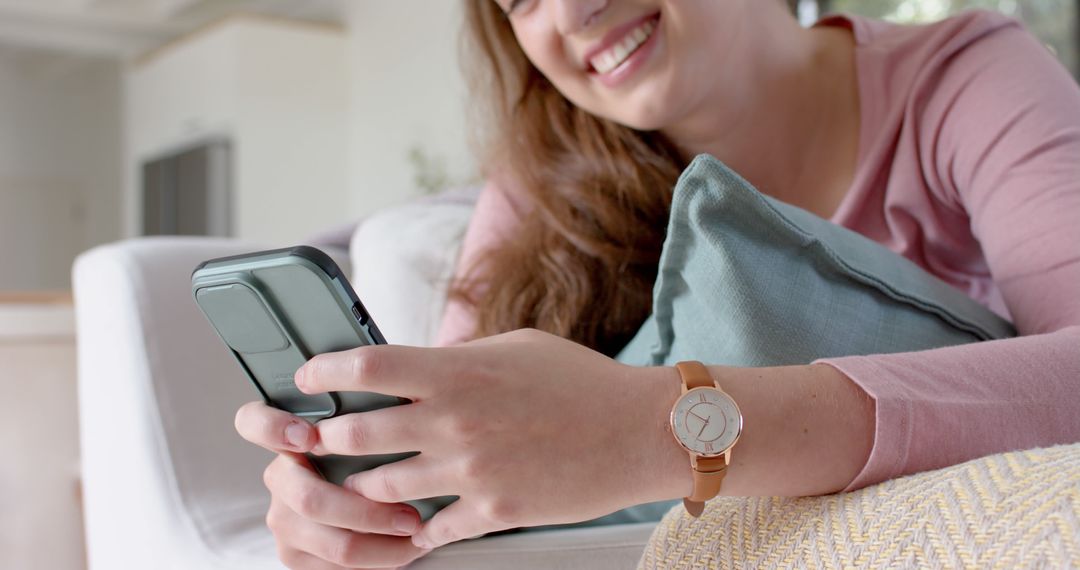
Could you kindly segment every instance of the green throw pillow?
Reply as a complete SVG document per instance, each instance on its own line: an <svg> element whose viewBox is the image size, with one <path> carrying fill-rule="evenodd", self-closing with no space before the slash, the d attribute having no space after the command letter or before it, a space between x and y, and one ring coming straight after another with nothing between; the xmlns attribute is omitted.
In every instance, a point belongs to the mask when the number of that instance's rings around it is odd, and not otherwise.
<svg viewBox="0 0 1080 570"><path fill-rule="evenodd" d="M872 240L801 209L759 193L749 183L712 156L700 154L682 174L675 188L670 218L654 290L653 313L616 359L637 366L672 365L681 360L698 360L710 364L750 367L805 364L827 357L913 351L1014 336L1012 325L949 285ZM535 529L658 521L669 508L682 502L674 500L636 506L593 520L571 525L554 525Z"/></svg>

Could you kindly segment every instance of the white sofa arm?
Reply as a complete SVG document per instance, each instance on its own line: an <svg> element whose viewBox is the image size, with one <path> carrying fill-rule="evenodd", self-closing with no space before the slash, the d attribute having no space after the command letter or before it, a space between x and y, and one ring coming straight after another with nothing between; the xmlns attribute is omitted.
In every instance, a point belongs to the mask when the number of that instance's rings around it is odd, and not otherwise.
<svg viewBox="0 0 1080 570"><path fill-rule="evenodd" d="M263 523L269 499L260 475L273 456L239 438L232 423L237 408L257 395L192 300L189 276L199 261L267 247L232 240L172 237L137 239L94 248L77 257L73 270L78 352L80 430L88 559L91 570L139 568L279 568L270 536ZM235 545L256 546L261 556L235 551ZM256 533L259 540L237 540L243 533Z"/></svg>
<svg viewBox="0 0 1080 570"><path fill-rule="evenodd" d="M232 423L237 408L256 394L191 298L190 273L204 259L264 249L265 245L218 239L169 237L136 239L99 247L79 255L73 270L78 351L79 399L86 539L90 570L169 569L232 570L281 569L273 539L264 522L270 499L260 479L273 455L239 438ZM631 567L639 559L655 522L529 532L464 541L442 547L409 567L418 570L584 568L603 570ZM452 239L444 240L433 271L419 281L436 295L456 252ZM404 318L395 332L420 344L430 340L437 311L428 306L410 330ZM393 322L394 303L375 301L383 316ZM388 247L383 260L402 259L405 250ZM328 251L345 271L351 270L340 252ZM444 235L461 237L461 220ZM451 221L439 215L424 219L439 225ZM358 255L372 271L380 262ZM391 274L380 270L373 273L389 279ZM406 270L400 278L416 279Z"/></svg>

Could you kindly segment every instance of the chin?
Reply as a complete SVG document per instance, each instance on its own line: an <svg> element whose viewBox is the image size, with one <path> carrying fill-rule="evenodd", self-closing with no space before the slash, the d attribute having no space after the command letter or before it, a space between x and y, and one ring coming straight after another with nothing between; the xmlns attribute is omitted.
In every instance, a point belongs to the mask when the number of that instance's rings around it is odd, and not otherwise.
<svg viewBox="0 0 1080 570"><path fill-rule="evenodd" d="M673 95L670 89L664 88L660 85L643 85L635 92L609 107L609 118L618 123L637 130L646 131L660 130L672 124L676 118L677 111L682 105L681 99Z"/></svg>
<svg viewBox="0 0 1080 570"><path fill-rule="evenodd" d="M639 92L616 102L611 100L593 99L571 99L574 104L596 116L636 130L645 131L659 130L671 124L674 120L674 107L671 96L656 92L644 93Z"/></svg>
<svg viewBox="0 0 1080 570"><path fill-rule="evenodd" d="M659 130L667 126L671 123L670 113L668 109L654 106L647 106L624 111L615 116L610 118L614 121L622 125L641 131L652 131Z"/></svg>

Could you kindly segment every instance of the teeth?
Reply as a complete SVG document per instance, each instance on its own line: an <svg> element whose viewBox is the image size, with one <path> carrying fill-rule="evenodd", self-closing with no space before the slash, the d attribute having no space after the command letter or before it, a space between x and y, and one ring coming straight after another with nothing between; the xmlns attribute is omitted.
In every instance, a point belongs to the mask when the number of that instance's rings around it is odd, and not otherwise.
<svg viewBox="0 0 1080 570"><path fill-rule="evenodd" d="M628 38L630 41L630 45L623 43L617 44L614 49L614 59L619 62L624 61L626 57L637 44L632 38Z"/></svg>
<svg viewBox="0 0 1080 570"><path fill-rule="evenodd" d="M634 51L650 37L655 28L654 20L649 20L633 30L622 39L610 48L593 57L590 62L594 69L601 74L606 74L613 70L626 60Z"/></svg>

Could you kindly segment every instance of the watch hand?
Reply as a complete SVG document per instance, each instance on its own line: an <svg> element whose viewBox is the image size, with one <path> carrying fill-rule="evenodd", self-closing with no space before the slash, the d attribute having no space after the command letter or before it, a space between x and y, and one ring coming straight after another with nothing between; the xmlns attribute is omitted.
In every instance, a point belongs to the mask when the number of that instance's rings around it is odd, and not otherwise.
<svg viewBox="0 0 1080 570"><path fill-rule="evenodd" d="M707 419L700 416L692 412L688 412L689 414L694 416L703 421L706 421L707 423Z"/></svg>
<svg viewBox="0 0 1080 570"><path fill-rule="evenodd" d="M711 419L711 417L705 421L697 437L700 438L705 428L708 424Z"/></svg>

